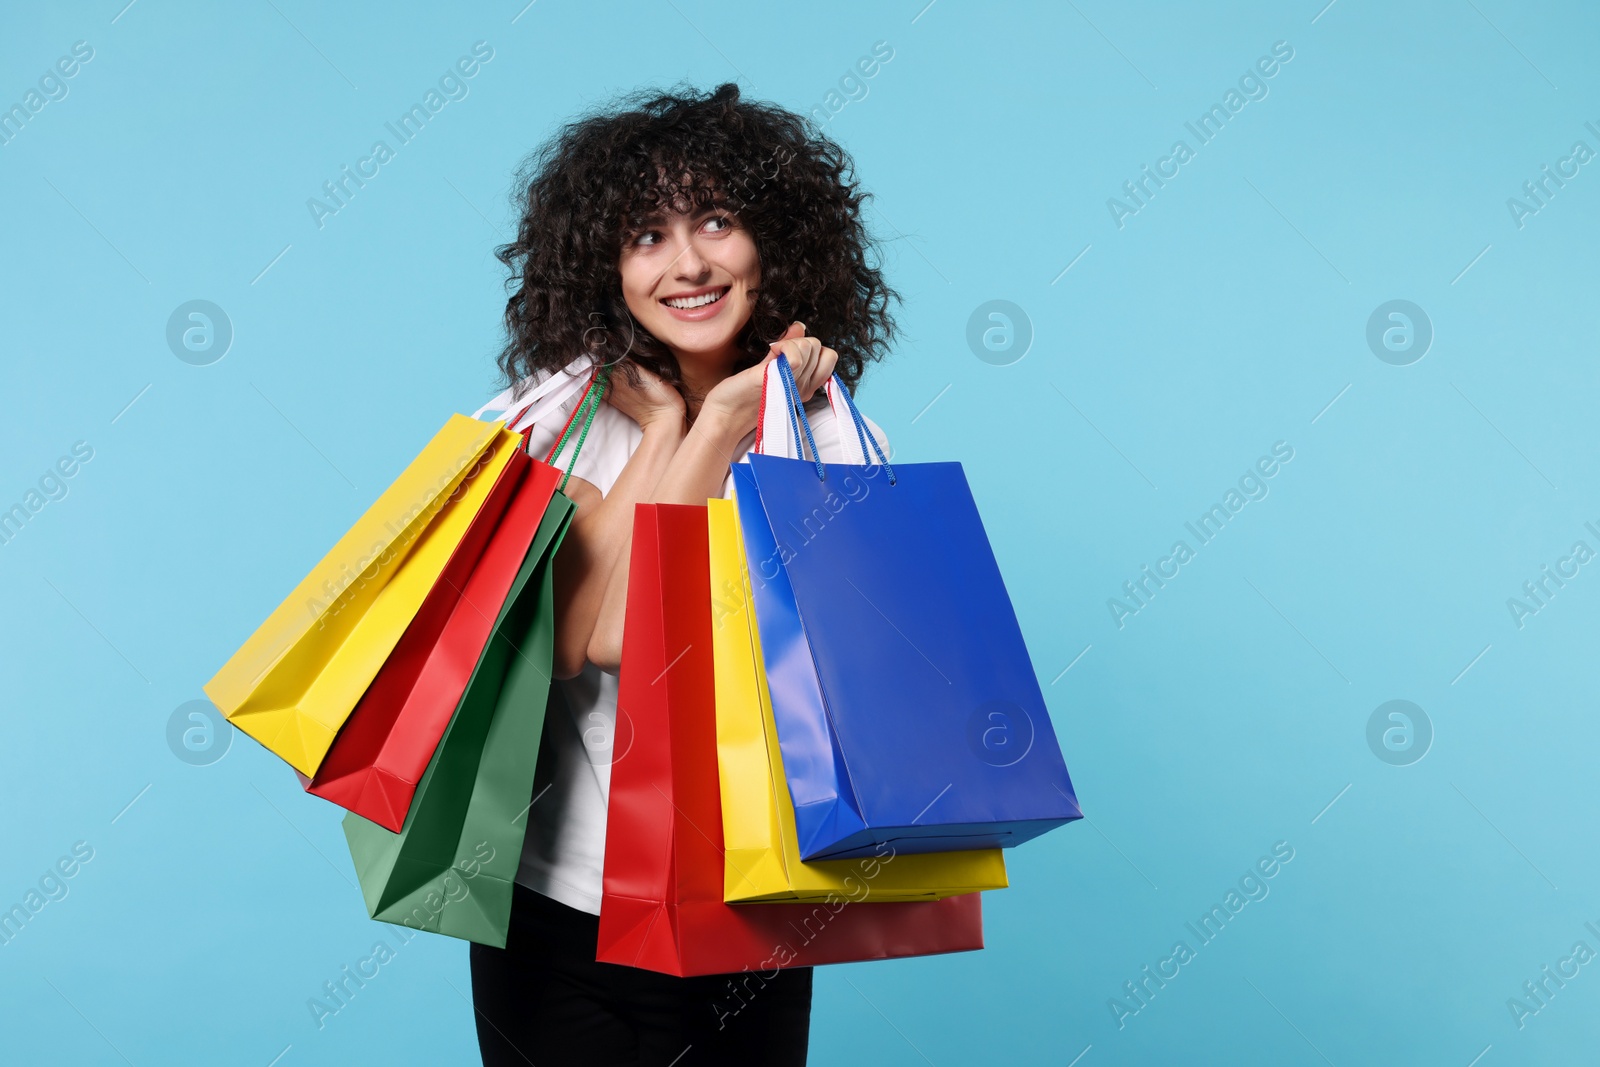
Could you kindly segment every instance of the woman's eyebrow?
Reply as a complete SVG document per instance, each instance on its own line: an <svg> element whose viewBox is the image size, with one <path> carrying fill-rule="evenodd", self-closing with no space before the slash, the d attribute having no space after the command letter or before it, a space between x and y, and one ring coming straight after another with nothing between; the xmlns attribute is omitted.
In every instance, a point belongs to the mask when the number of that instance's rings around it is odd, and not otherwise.
<svg viewBox="0 0 1600 1067"><path fill-rule="evenodd" d="M657 209L647 214L639 216L633 222L634 226L649 227L662 225L668 218L683 214L693 218L715 213L732 214L733 210L729 204L721 201L717 201L702 207L694 207L688 213L669 212L664 209Z"/></svg>

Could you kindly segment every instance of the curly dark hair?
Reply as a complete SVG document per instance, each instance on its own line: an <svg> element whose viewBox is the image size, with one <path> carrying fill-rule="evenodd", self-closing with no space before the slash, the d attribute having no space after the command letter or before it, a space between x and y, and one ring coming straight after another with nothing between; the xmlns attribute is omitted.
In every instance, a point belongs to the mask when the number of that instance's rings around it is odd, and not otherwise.
<svg viewBox="0 0 1600 1067"><path fill-rule="evenodd" d="M836 371L853 393L869 362L882 358L896 329L888 304L901 299L867 255L876 250L861 215L867 192L858 192L851 157L808 119L772 104L741 100L738 86L728 82L707 93L644 89L571 122L529 156L516 173L514 200L522 214L515 242L496 247L496 256L511 272L505 318L508 340L497 361L507 385L540 371L555 372L587 350L600 365L618 364L633 383L640 377L630 364L642 365L682 391L687 389L671 351L635 323L621 295L620 251L649 215L672 207L729 209L751 233L759 256L761 279L750 321L736 339L744 354L733 371L757 364L793 320L806 322L807 332L838 352Z"/></svg>

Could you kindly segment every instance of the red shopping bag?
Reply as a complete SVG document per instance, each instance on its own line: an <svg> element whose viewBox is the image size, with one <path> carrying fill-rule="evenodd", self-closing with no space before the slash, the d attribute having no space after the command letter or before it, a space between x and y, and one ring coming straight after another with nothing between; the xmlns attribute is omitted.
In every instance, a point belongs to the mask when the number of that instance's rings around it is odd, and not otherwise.
<svg viewBox="0 0 1600 1067"><path fill-rule="evenodd" d="M495 619L554 492L561 472L517 452L437 583L337 737L306 791L335 803L397 833L401 830L413 795L482 652Z"/></svg>
<svg viewBox="0 0 1600 1067"><path fill-rule="evenodd" d="M517 573L563 476L552 460L578 420L598 409L599 397L592 392L571 412L564 432L541 463L521 451L515 452L425 601L338 735L314 778L300 777L306 790L399 834L419 783L459 703ZM567 470L577 461L576 448L568 456Z"/></svg>
<svg viewBox="0 0 1600 1067"><path fill-rule="evenodd" d="M971 893L928 902L876 902L871 896L872 879L895 858L891 846L860 860L856 889L822 903L725 904L720 792L717 763L707 509L704 505L636 504L619 690L617 755L611 773L597 960L685 976L933 954L982 948L981 893ZM619 741L624 722L633 734L625 749Z"/></svg>

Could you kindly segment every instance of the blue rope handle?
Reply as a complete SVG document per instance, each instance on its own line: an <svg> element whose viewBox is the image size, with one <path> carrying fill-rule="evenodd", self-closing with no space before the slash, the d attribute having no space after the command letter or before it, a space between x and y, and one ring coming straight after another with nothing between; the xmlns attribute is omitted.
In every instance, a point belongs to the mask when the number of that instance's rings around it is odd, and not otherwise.
<svg viewBox="0 0 1600 1067"><path fill-rule="evenodd" d="M792 432L798 444L800 427L804 428L806 442L810 445L820 480L825 479L825 469L818 450L793 377L792 370L785 354L780 353L776 360L785 395ZM798 426L796 422L796 415L797 409L799 416Z"/></svg>
<svg viewBox="0 0 1600 1067"><path fill-rule="evenodd" d="M873 451L877 454L879 461L888 475L890 485L894 485L896 480L891 468L874 435L868 432L863 418L854 404L853 398L838 374L834 372L832 379L844 397L846 401L861 442L863 456L867 456L867 442L870 438Z"/></svg>

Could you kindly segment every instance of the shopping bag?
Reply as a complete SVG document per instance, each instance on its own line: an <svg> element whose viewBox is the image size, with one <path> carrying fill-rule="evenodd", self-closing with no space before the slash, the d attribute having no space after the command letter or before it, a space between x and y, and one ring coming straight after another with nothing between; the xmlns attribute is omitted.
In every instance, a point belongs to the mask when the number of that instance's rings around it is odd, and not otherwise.
<svg viewBox="0 0 1600 1067"><path fill-rule="evenodd" d="M503 948L509 924L513 884L521 852L550 683L554 640L553 559L570 522L575 505L561 492L553 496L461 700L419 784L400 834L350 812L342 823L370 917Z"/></svg>
<svg viewBox="0 0 1600 1067"><path fill-rule="evenodd" d="M581 442L598 408L603 383L592 376L589 392L567 421L567 430L539 463L518 449L418 613L337 736L314 779L305 779L306 789L397 833L401 830L416 787L456 707L563 473L554 464L580 414L584 416ZM569 473L580 450L574 447L563 457ZM546 404L529 423L528 430L550 407ZM521 421L509 411L506 422Z"/></svg>
<svg viewBox="0 0 1600 1067"><path fill-rule="evenodd" d="M804 860L865 856L886 841L902 852L931 852L1012 846L1082 816L1016 616L962 467L956 462L906 463L823 463L817 453L785 356L769 364L768 397L783 389L780 416L764 403L763 430L810 443L812 460L754 452L731 468L776 726ZM837 375L833 382L860 429L859 415ZM846 434L865 451L867 434Z"/></svg>
<svg viewBox="0 0 1600 1067"><path fill-rule="evenodd" d="M788 795L752 607L753 602L733 500L707 500L718 766L725 854L726 901L825 900L830 893L844 895L858 876L854 860L828 860L805 864L800 859L792 804ZM929 900L965 893L1003 888L1008 884L1002 852L998 848L902 856L874 881L872 900Z"/></svg>
<svg viewBox="0 0 1600 1067"><path fill-rule="evenodd" d="M553 494L561 472L534 461L519 450L502 473L496 488L423 606L337 736L315 776L305 789L395 832L401 830L416 787L482 653L497 612L504 601Z"/></svg>
<svg viewBox="0 0 1600 1067"><path fill-rule="evenodd" d="M454 415L406 469L202 689L229 720L302 773L313 776L338 731L434 585L520 441L500 425Z"/></svg>
<svg viewBox="0 0 1600 1067"><path fill-rule="evenodd" d="M970 950L982 947L981 893L972 893L931 901L860 904L871 898L877 879L901 861L891 846L855 862L857 878L848 890L818 903L725 903L721 805L716 769L717 753L706 506L640 503L635 510L619 691L619 716L627 715L635 736L627 754L612 765L597 959L682 976L749 970L776 973L777 968Z"/></svg>

